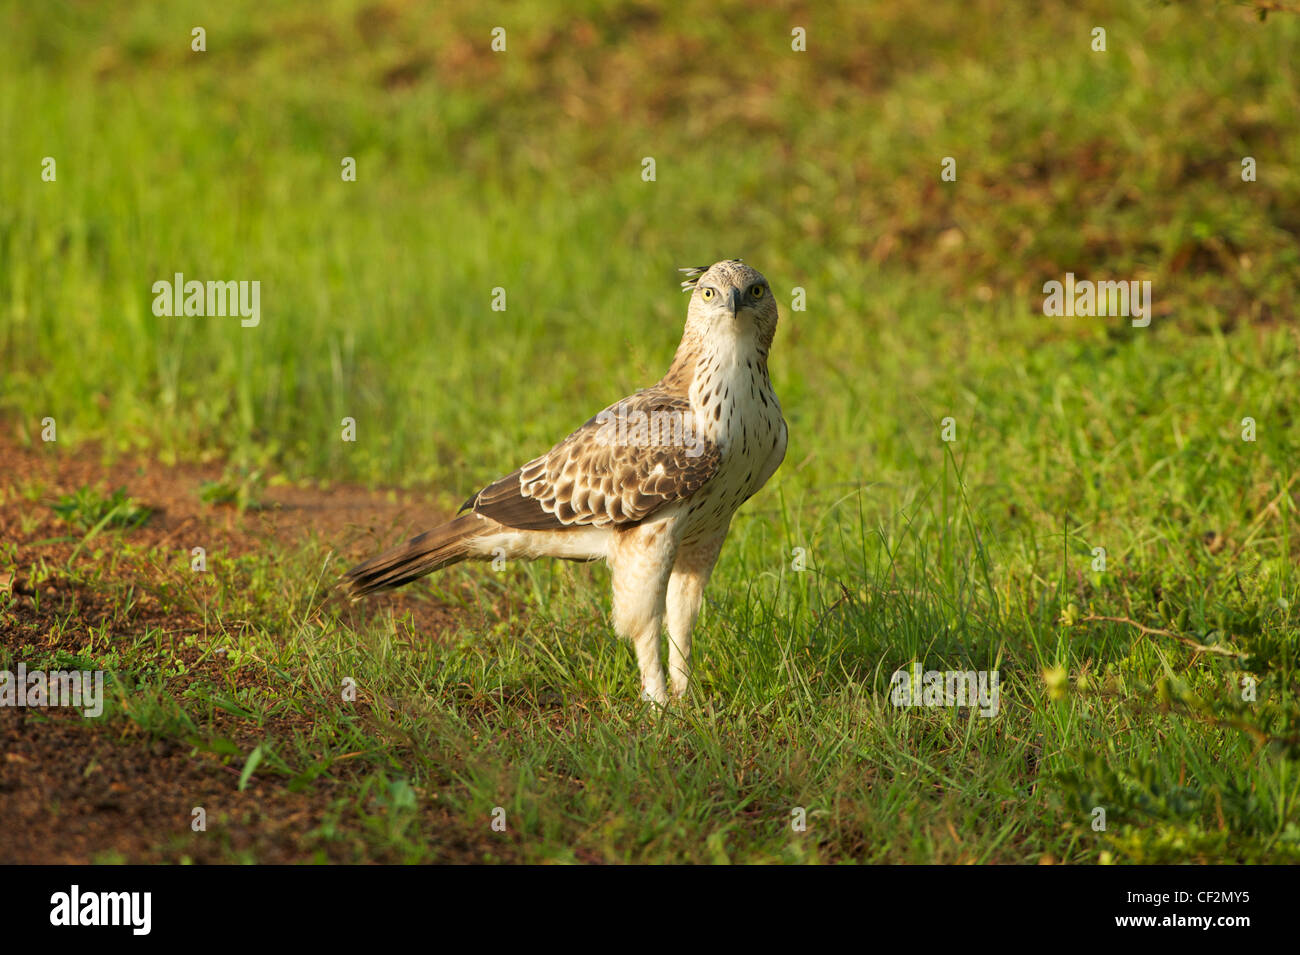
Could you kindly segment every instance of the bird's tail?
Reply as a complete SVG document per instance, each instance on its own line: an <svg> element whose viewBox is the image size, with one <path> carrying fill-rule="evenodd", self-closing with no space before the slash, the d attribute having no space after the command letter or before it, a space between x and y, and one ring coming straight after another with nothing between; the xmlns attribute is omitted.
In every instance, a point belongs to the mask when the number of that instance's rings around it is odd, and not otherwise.
<svg viewBox="0 0 1300 955"><path fill-rule="evenodd" d="M353 600L375 591L399 587L432 572L461 561L470 556L469 544L484 523L476 514L469 513L411 539L354 567L345 574L344 585Z"/></svg>

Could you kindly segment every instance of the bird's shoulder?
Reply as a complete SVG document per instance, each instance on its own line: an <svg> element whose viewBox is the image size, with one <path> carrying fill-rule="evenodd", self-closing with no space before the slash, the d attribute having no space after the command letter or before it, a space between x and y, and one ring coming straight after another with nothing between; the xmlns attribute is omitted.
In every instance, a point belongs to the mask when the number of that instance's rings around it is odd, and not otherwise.
<svg viewBox="0 0 1300 955"><path fill-rule="evenodd" d="M625 526L639 523L669 504L692 496L717 472L721 455L718 447L697 427L689 398L679 390L659 384L635 393L603 409L548 451L471 496L462 507L517 529L554 530L580 526Z"/></svg>

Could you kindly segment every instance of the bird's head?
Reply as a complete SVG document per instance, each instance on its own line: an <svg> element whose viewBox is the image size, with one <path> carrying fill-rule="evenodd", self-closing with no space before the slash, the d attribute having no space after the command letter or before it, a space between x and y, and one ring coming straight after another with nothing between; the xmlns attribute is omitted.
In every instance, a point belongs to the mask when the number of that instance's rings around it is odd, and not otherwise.
<svg viewBox="0 0 1300 955"><path fill-rule="evenodd" d="M681 269L688 277L681 286L691 294L686 329L703 338L725 335L754 336L755 343L765 355L771 343L778 319L778 311L771 288L763 275L738 259L720 261L709 267Z"/></svg>

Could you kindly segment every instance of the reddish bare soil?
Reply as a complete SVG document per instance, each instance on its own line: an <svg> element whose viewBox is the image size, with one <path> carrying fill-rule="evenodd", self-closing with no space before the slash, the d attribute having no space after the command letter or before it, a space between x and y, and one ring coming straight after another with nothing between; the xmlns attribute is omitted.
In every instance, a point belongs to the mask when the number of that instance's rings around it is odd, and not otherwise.
<svg viewBox="0 0 1300 955"><path fill-rule="evenodd" d="M0 863L81 863L98 860L227 862L239 857L264 862L380 860L345 839L315 840L310 835L332 813L346 832L348 809L337 806L339 784L321 780L300 792L290 792L279 777L263 783L255 774L243 793L237 787L240 764L172 740L153 738L128 721L120 732L111 732L69 709L0 708ZM411 493L374 491L335 485L325 491L308 487L273 487L259 494L262 508L245 511L202 503L198 492L202 482L220 477L220 465L166 468L146 459L104 460L96 448L24 447L0 432L0 543L18 544L18 570L0 569L0 593L12 594L13 606L0 616L0 648L10 652L103 650L111 634L157 628L178 638L172 652L193 668L175 687L227 664L200 655L178 639L204 625L198 613L165 610L145 592L128 608L58 574L32 585L24 570L43 559L52 568L66 567L80 536L48 507L59 496L85 486L126 489L127 495L154 510L147 523L129 533L133 550L149 555L144 562L125 560L112 573L146 575L154 568L184 560L194 542L203 541L210 555L253 553L273 542L292 545L314 535L339 551L339 567L433 524L441 513L427 498ZM410 610L420 631L435 636L452 617L450 608L400 592L380 597L400 613ZM208 728L248 750L261 739L243 720L220 718ZM480 857L434 815L424 820L431 832L447 832L447 860ZM293 731L295 718L308 728L311 720L296 716L265 727L262 736ZM191 811L198 805L207 811L209 832L191 832ZM73 567L93 560L94 546L77 552ZM241 670L235 680L254 679Z"/></svg>

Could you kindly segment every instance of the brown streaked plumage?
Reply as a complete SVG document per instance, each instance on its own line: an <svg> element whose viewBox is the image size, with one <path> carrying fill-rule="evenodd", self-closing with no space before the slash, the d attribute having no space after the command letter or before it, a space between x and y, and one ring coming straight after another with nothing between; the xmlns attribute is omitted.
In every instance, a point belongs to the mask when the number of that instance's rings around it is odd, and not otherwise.
<svg viewBox="0 0 1300 955"><path fill-rule="evenodd" d="M459 511L471 510L511 528L530 530L560 530L573 525L624 525L640 522L666 504L693 494L715 473L719 459L718 447L703 440L692 444L642 444L620 441L618 422L633 420L639 414L654 422L657 416L690 416L689 398L671 392L660 383L608 407L546 453L473 495Z"/></svg>
<svg viewBox="0 0 1300 955"><path fill-rule="evenodd" d="M685 331L670 369L658 383L608 407L547 452L470 496L455 519L348 571L345 583L354 597L397 586L464 559L556 557L579 560L606 559L612 568L614 626L635 645L646 697L663 704L669 698L658 648L661 629L667 624L672 693L680 697L689 685L691 636L707 582L736 509L765 484L784 458L787 431L766 367L778 315L766 278L736 259L689 271L683 286L691 295Z"/></svg>

